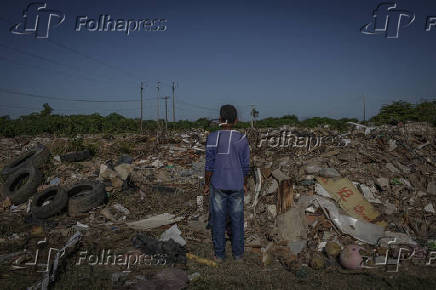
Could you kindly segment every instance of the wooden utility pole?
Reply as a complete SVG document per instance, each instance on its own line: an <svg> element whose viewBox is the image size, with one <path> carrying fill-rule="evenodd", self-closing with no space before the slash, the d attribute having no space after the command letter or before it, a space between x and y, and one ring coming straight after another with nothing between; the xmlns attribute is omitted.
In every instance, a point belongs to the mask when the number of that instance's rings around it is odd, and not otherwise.
<svg viewBox="0 0 436 290"><path fill-rule="evenodd" d="M255 105L250 105L251 109L250 111L251 121L250 120L251 124L251 128L254 128L254 119L256 116L256 114Z"/></svg>
<svg viewBox="0 0 436 290"><path fill-rule="evenodd" d="M172 116L173 122L177 121L175 119L175 83L173 80L172 85Z"/></svg>
<svg viewBox="0 0 436 290"><path fill-rule="evenodd" d="M158 81L157 84L157 99L156 97L157 101L157 112L156 119L157 117L157 122L159 122L160 114L160 99L159 95L160 87L160 81Z"/></svg>
<svg viewBox="0 0 436 290"><path fill-rule="evenodd" d="M143 82L141 82L140 94L141 98L141 103L140 108L141 106L140 121L140 130L141 134L143 131Z"/></svg>
<svg viewBox="0 0 436 290"><path fill-rule="evenodd" d="M166 96L162 98L165 100L165 126L167 130L168 127L168 102L169 96Z"/></svg>
<svg viewBox="0 0 436 290"><path fill-rule="evenodd" d="M366 119L366 105L365 94L363 97L363 120L365 123Z"/></svg>

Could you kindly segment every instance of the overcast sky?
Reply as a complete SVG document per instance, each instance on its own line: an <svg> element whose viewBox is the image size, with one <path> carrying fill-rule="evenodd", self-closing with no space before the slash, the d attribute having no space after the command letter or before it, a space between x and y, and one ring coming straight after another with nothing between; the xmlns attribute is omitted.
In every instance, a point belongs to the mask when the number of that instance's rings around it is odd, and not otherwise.
<svg viewBox="0 0 436 290"><path fill-rule="evenodd" d="M144 119L154 119L156 115L156 82L161 81L161 96L171 95L171 81L176 81L176 119L217 118L219 105L229 103L237 106L242 120L248 120L249 105L256 105L261 118L294 114L301 118L314 116L362 118L362 96L366 95L368 116L376 114L381 105L400 99L415 102L436 97L436 24L430 32L425 30L427 16L436 16L436 1L397 1L397 8L415 14L415 21L405 28L408 18L402 18L398 39L387 39L384 34L368 35L360 32L361 27L371 22L373 12L382 1L169 1L104 0L96 1L47 1L47 9L65 13L65 21L56 27L50 26L48 39L38 39L31 35L11 34L10 27L23 21L23 11L32 1L3 1L0 15L0 115L17 116L40 110L41 105L47 101L59 114L81 114L118 112L129 117L139 117L139 82L144 81ZM112 19L138 20L150 18L166 19L166 31L151 32L137 31L127 34L121 31L89 31L85 28L75 32L78 16L84 16L97 20L101 14L110 15ZM130 102L79 102L71 100L79 100L134 101ZM160 104L160 117L164 116L164 100Z"/></svg>

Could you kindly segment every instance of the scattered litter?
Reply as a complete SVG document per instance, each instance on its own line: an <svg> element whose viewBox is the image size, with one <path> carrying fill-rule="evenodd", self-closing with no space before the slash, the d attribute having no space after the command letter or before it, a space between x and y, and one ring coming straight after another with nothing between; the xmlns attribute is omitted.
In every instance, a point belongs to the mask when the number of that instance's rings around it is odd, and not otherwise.
<svg viewBox="0 0 436 290"><path fill-rule="evenodd" d="M380 199L376 197L377 191L375 187L375 186L370 187L364 184L360 184L359 186L363 194L365 199L372 203L382 203Z"/></svg>
<svg viewBox="0 0 436 290"><path fill-rule="evenodd" d="M186 241L182 238L181 233L181 232L177 226L178 225L174 225L164 232L162 234L159 240L162 241L167 241L171 239L182 246L184 246L186 245Z"/></svg>
<svg viewBox="0 0 436 290"><path fill-rule="evenodd" d="M323 168L318 172L319 176L326 178L336 178L341 176L337 171L336 169L332 168Z"/></svg>
<svg viewBox="0 0 436 290"><path fill-rule="evenodd" d="M345 178L337 179L331 179L317 178L318 181L322 186L338 203L346 212L348 214L352 217L368 221L373 221L380 215L377 211L362 195L355 187L352 182Z"/></svg>
<svg viewBox="0 0 436 290"><path fill-rule="evenodd" d="M362 266L363 259L359 252L359 250L362 248L356 245L349 245L344 248L340 255L340 261L342 266L347 269L354 270L360 269Z"/></svg>
<svg viewBox="0 0 436 290"><path fill-rule="evenodd" d="M61 181L60 178L57 177L55 178L51 180L50 180L49 184L52 185L59 185Z"/></svg>
<svg viewBox="0 0 436 290"><path fill-rule="evenodd" d="M217 267L217 263L214 261L208 259L202 258L191 253L187 253L186 256L189 260L192 260L201 264L203 264L214 267Z"/></svg>
<svg viewBox="0 0 436 290"><path fill-rule="evenodd" d="M425 211L431 213L435 214L436 213L432 203L428 203L430 204L427 204L424 208Z"/></svg>
<svg viewBox="0 0 436 290"><path fill-rule="evenodd" d="M196 200L197 202L197 208L199 212L203 212L203 207L204 197L203 195L199 195Z"/></svg>
<svg viewBox="0 0 436 290"><path fill-rule="evenodd" d="M189 281L194 281L198 280L201 276L202 275L198 272L194 272L196 273L193 273L189 275L188 276Z"/></svg>
<svg viewBox="0 0 436 290"><path fill-rule="evenodd" d="M175 223L185 218L181 217L177 217L176 219L175 215L168 213L164 213L152 217L132 222L127 223L127 226L133 229L138 230L147 230L159 227L165 225L167 225Z"/></svg>
<svg viewBox="0 0 436 290"><path fill-rule="evenodd" d="M113 208L117 210L126 215L129 215L130 213L130 211L126 208L120 204L118 203L116 203L112 205Z"/></svg>
<svg viewBox="0 0 436 290"><path fill-rule="evenodd" d="M144 253L148 255L157 255L161 257L165 264L186 264L186 258L187 256L185 247L179 244L172 239L170 239L167 241L160 241L144 233L138 233L132 238L132 242L134 247L140 249Z"/></svg>

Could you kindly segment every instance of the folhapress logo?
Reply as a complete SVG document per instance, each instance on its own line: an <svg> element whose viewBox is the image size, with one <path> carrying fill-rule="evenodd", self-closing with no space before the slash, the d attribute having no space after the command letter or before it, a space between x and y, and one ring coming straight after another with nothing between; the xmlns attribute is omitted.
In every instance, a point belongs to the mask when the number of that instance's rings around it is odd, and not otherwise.
<svg viewBox="0 0 436 290"><path fill-rule="evenodd" d="M24 35L33 35L37 38L48 38L50 29L52 27L58 26L63 23L65 19L65 15L63 12L54 10L47 9L47 3L30 3L27 7L23 12L23 22L15 25L11 27L10 31L15 34Z"/></svg>
<svg viewBox="0 0 436 290"><path fill-rule="evenodd" d="M373 12L373 18L371 22L361 28L361 32L365 34L379 34L384 33L386 38L399 38L399 30L410 25L414 22L415 18L415 14L406 10L401 10L397 9L397 3L381 3Z"/></svg>

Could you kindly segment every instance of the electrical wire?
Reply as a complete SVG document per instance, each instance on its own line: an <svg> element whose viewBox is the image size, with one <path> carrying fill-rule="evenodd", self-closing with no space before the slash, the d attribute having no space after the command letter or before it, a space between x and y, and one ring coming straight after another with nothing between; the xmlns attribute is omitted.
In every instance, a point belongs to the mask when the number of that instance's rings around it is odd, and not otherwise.
<svg viewBox="0 0 436 290"><path fill-rule="evenodd" d="M20 92L8 89L2 88L0 88L0 91L3 92L10 94L25 96L35 98L39 98L55 100L60 101L79 102L100 103L127 103L132 102L136 103L140 102L140 99L115 100L101 100L79 99L73 99L76 97L66 98L62 98L49 96L33 94L29 93ZM155 98L143 98L143 100L155 100ZM106 97L109 98L111 97Z"/></svg>

